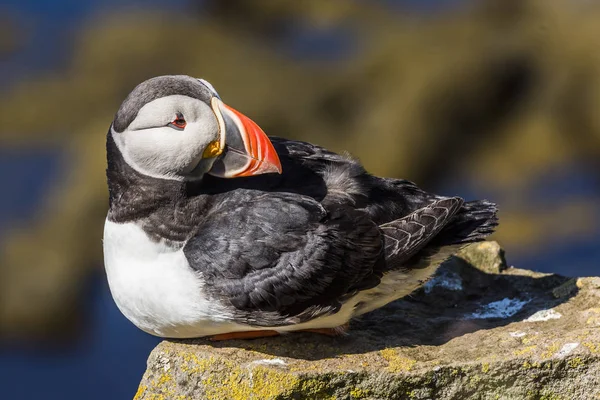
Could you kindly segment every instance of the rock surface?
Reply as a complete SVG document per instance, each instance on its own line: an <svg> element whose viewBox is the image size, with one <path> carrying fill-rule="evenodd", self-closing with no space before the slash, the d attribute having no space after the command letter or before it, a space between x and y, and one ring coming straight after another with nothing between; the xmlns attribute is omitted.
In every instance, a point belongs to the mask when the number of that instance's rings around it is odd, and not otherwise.
<svg viewBox="0 0 600 400"><path fill-rule="evenodd" d="M485 242L468 247L441 267L438 273L424 288L405 298L352 322L349 336L334 338L305 333L248 341L210 342L206 340L164 341L150 355L147 369L135 397L140 399L408 399L600 399L600 277L573 279L507 267L500 247L495 242Z"/></svg>

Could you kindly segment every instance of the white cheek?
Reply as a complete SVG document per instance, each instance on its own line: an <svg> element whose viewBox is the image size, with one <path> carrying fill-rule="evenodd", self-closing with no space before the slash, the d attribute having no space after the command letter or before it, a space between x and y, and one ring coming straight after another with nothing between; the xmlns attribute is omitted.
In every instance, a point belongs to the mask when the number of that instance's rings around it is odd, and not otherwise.
<svg viewBox="0 0 600 400"><path fill-rule="evenodd" d="M147 174L171 177L190 170L200 161L202 153L209 142L217 138L218 127L214 124L214 129L207 129L210 124L188 123L187 127L182 132L169 127L157 128L125 133L124 145L130 159L140 171Z"/></svg>
<svg viewBox="0 0 600 400"><path fill-rule="evenodd" d="M116 143L128 164L143 174L160 178L177 179L183 179L181 175L194 169L200 162L202 154L208 143L218 138L219 127L217 119L211 107L197 99L179 95L174 95L155 100L145 105L140 109L136 118L123 133L112 133ZM177 130L167 125L177 113L182 113L188 123L184 130Z"/></svg>
<svg viewBox="0 0 600 400"><path fill-rule="evenodd" d="M166 127L134 132L133 131L127 141L127 146L134 161L147 168L157 168L160 170L164 168L162 165L166 163L167 169L178 170L182 165L189 161L192 155L198 152L199 148L202 144L194 138L190 131L179 131Z"/></svg>

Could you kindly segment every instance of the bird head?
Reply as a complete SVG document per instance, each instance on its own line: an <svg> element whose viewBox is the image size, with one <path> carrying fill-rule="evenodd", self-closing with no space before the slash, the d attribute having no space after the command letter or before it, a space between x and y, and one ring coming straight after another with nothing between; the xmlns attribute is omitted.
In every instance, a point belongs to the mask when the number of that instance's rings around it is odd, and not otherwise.
<svg viewBox="0 0 600 400"><path fill-rule="evenodd" d="M214 87L205 80L182 75L154 77L140 84L129 94L120 107L111 126L110 133L125 162L142 174L158 178L179 180L200 179L205 173L225 178L242 177L268 173L281 173L281 165L277 154L271 142L259 126L243 114L222 102Z"/></svg>

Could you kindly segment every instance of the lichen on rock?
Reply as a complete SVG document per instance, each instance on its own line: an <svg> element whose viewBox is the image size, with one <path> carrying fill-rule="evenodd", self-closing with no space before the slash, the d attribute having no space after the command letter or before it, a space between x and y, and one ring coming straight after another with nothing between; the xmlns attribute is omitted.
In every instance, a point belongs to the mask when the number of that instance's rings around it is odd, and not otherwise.
<svg viewBox="0 0 600 400"><path fill-rule="evenodd" d="M163 341L151 354L136 399L205 399L209 400L264 399L564 399L597 399L600 394L600 278L579 278L563 296L553 296L553 290L569 282L569 278L506 267L498 244L486 242L470 246L441 267L437 277L459 276L463 286L462 291L446 284L416 291L411 297L396 301L353 322L349 335L337 338L301 333L249 341L210 342L206 340ZM528 299L513 315L474 319L467 316L486 306L507 298ZM560 318L529 317L561 314Z"/></svg>

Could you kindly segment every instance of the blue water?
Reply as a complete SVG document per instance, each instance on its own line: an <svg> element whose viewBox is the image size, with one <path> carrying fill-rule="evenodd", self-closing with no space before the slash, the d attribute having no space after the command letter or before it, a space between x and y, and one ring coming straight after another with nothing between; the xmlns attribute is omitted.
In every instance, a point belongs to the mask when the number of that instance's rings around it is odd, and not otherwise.
<svg viewBox="0 0 600 400"><path fill-rule="evenodd" d="M594 206L587 217L588 222L594 227L593 231L582 237L573 237L547 244L542 247L535 247L526 252L522 251L514 255L520 267L570 276L600 276L600 208ZM529 192L525 194L530 200L532 204L549 212L560 204L565 204L584 199L596 204L600 203L600 188L597 183L597 178L592 172L594 166L582 163L568 167L561 167L555 170L547 171L545 175L531 185ZM578 222L568 221L559 224L568 230L570 224Z"/></svg>
<svg viewBox="0 0 600 400"><path fill-rule="evenodd" d="M450 195L459 195L469 200L484 198L491 200L499 204L501 219L502 204L509 203L516 195L530 205L533 212L542 211L549 214L563 205L583 200L596 204L600 203L600 191L593 165L583 162L546 171L545 174L528 183L525 189L515 193L497 189L477 187L475 182L469 182L467 178L458 176L451 182L446 182L438 192ZM563 237L539 246L523 246L513 249L507 249L507 261L510 265L542 272L555 273L567 276L600 276L600 208L593 207L586 219L592 228L591 232L575 237L558 233L550 236ZM555 224L571 232L571 225L580 222L568 220Z"/></svg>
<svg viewBox="0 0 600 400"><path fill-rule="evenodd" d="M104 277L96 277L90 286L89 299L86 309L89 322L83 334L70 343L55 346L22 344L12 348L0 347L0 373L4 399L42 399L53 400L84 399L88 400L129 399L133 397L146 366L146 359L159 340L140 331L124 318L114 304Z"/></svg>
<svg viewBox="0 0 600 400"><path fill-rule="evenodd" d="M543 248L535 248L528 252L518 253L514 252L507 255L507 263L520 268L529 269L541 272L553 273L557 273L562 275L575 277L580 276L596 276L600 275L600 231L598 230L588 238L584 240L574 240L556 244L550 244Z"/></svg>

